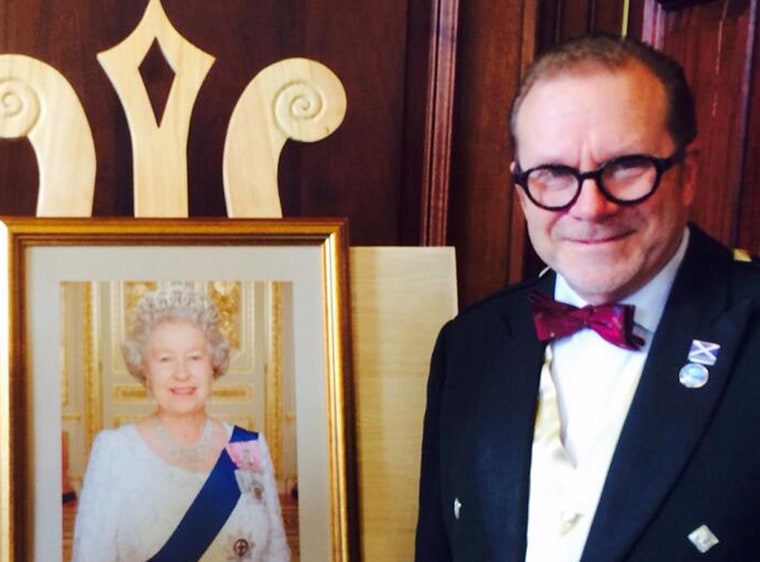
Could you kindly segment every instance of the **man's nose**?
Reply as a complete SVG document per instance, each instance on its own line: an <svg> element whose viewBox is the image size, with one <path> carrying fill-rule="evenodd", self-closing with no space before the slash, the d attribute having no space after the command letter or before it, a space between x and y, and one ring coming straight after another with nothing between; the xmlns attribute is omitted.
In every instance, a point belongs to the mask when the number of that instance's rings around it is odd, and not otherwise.
<svg viewBox="0 0 760 562"><path fill-rule="evenodd" d="M586 178L581 184L579 196L569 210L569 214L577 218L588 220L607 215L617 209L618 205L608 200L601 190L596 179L592 178Z"/></svg>

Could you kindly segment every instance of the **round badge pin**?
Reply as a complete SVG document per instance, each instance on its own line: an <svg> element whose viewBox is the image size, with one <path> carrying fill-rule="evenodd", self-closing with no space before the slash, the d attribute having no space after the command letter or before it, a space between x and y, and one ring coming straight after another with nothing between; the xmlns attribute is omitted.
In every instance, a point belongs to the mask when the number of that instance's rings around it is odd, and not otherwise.
<svg viewBox="0 0 760 562"><path fill-rule="evenodd" d="M709 376L709 370L703 365L695 363L688 363L679 371L679 382L684 386L688 388L701 388L708 382Z"/></svg>

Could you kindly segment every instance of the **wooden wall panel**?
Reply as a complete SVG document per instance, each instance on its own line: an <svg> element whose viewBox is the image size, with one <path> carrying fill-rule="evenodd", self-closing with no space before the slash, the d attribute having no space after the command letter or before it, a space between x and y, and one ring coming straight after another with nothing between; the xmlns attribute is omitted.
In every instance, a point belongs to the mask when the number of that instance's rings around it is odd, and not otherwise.
<svg viewBox="0 0 760 562"><path fill-rule="evenodd" d="M407 88L401 204L401 225L400 239L402 244L445 245L447 232L452 130L456 76L456 58L459 17L459 0L431 0L427 3L415 2L410 3L408 44L407 77L425 78L426 86Z"/></svg>
<svg viewBox="0 0 760 562"><path fill-rule="evenodd" d="M36 206L39 176L34 152L31 143L25 139L15 139L11 140L0 140L0 162L10 162L14 165L0 164L0 210L3 214L34 215Z"/></svg>
<svg viewBox="0 0 760 562"><path fill-rule="evenodd" d="M188 140L188 171L190 216L224 216L222 157L226 128L235 104L247 84L262 68L279 59L296 56L313 57L331 68L343 81L349 104L343 125L331 136L316 144L287 143L282 153L279 171L280 193L285 216L349 216L352 244L387 245L420 243L422 212L406 216L401 207L421 189L419 180L427 164L424 148L435 131L415 123L416 115L436 116L442 108L429 108L429 65L437 62L429 53L442 9L457 3L447 0L391 0L380 3L369 0L239 0L211 3L189 3L183 0L163 0L163 6L173 24L186 39L217 58L197 97ZM98 161L94 215L132 215L132 154L127 122L114 89L96 59L96 53L121 42L137 25L148 2L125 2L118 0L64 0L52 3L41 0L1 0L0 5L0 53L25 53L47 62L64 74L82 100L93 130ZM34 214L37 172L33 151L27 141L1 140L0 145L0 214ZM437 180L436 189L446 192L446 177Z"/></svg>
<svg viewBox="0 0 760 562"><path fill-rule="evenodd" d="M537 46L554 44L560 32L559 4L559 0L545 1L537 1L536 11L535 44ZM533 54L531 52L531 59Z"/></svg>
<svg viewBox="0 0 760 562"><path fill-rule="evenodd" d="M506 132L506 112L522 70L535 53L561 39L592 29L615 33L622 28L626 2L594 0L396 0L378 3L367 0L238 0L200 5L174 0L163 2L178 31L217 57L196 104L189 140L190 215L224 215L221 164L225 129L236 100L251 77L268 63L287 56L311 56L324 62L342 78L349 98L346 120L334 135L316 144L287 143L280 164L281 197L286 216L348 215L353 245L451 244L456 246L462 305L472 302L510 281L535 273L541 265L529 247L519 211L514 204L508 169L511 154ZM701 114L707 114L705 143L711 155L705 170L705 197L698 202L694 216L719 237L748 246L756 243L758 206L758 100L757 56L735 61L755 43L757 0L716 0L685 3L668 12L655 0L628 0L628 32L658 43L683 60L698 82ZM98 160L95 215L131 215L131 147L123 110L94 54L122 40L139 20L147 2L64 0L51 5L41 0L0 0L0 52L26 52L50 63L66 75L82 99L95 134ZM33 214L38 170L27 141L0 141L0 214ZM736 103L743 87L747 104ZM734 114L745 106L747 119Z"/></svg>
<svg viewBox="0 0 760 562"><path fill-rule="evenodd" d="M644 7L642 38L661 48L681 62L695 94L698 115L700 158L698 195L692 210L692 218L714 236L728 245L746 245L750 250L757 251L757 238L751 237L755 222L760 216L758 212L757 131L760 126L758 119L757 95L752 99L751 88L760 60L751 57L755 48L757 0L727 0L679 2L673 9L665 9L662 4L650 0Z"/></svg>
<svg viewBox="0 0 760 562"><path fill-rule="evenodd" d="M574 37L586 34L589 30L589 24L592 16L593 6L593 0L565 0L558 2L560 19L558 29L558 37Z"/></svg>
<svg viewBox="0 0 760 562"><path fill-rule="evenodd" d="M600 0L594 0L592 20L592 30L619 35L622 31L625 15L625 6L626 2L620 1L614 1L612 2Z"/></svg>
<svg viewBox="0 0 760 562"><path fill-rule="evenodd" d="M588 0L545 0L538 3L538 26L536 31L538 51L565 39L580 36L592 31L619 34L621 30L625 9L626 1Z"/></svg>
<svg viewBox="0 0 760 562"><path fill-rule="evenodd" d="M457 248L458 279L461 304L468 304L505 284L509 275L510 260L515 255L510 253L511 221L514 205L509 165L511 158L507 129L508 108L521 71L523 41L533 42L533 29L527 31L529 37L523 37L523 18L533 18L536 6L517 0L469 0L460 4L455 116L452 145L451 179L449 209L449 242ZM522 248L522 240L515 243Z"/></svg>
<svg viewBox="0 0 760 562"><path fill-rule="evenodd" d="M744 151L743 171L737 216L736 235L736 245L747 250L756 256L760 256L760 25L758 25L758 6L754 4L751 16L750 29L753 39L752 61L750 87L748 95L749 106L747 111L746 132L746 140Z"/></svg>

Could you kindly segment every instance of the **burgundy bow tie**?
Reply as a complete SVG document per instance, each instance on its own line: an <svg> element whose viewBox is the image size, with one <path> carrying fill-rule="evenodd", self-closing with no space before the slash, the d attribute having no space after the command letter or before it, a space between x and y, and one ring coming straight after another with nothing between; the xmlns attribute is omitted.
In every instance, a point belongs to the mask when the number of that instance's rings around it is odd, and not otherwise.
<svg viewBox="0 0 760 562"><path fill-rule="evenodd" d="M634 306L619 304L594 306L590 305L580 308L567 304L555 301L544 293L534 290L529 296L529 301L533 310L537 334L540 341L546 341L570 335L584 328L592 329L608 342L625 349L635 350L644 344L644 340L633 334L633 320Z"/></svg>

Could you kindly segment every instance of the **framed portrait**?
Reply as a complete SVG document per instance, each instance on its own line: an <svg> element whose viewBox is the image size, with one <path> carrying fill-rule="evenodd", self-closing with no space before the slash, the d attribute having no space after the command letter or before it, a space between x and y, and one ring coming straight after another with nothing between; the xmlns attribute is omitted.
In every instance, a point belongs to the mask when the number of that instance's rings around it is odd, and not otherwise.
<svg viewBox="0 0 760 562"><path fill-rule="evenodd" d="M143 299L166 290L197 295L213 303L218 326L231 351L224 375L213 379L202 408L223 427L239 426L264 436L291 561L347 562L359 559L350 350L347 222L343 219L162 219L89 218L85 219L4 218L0 225L2 261L6 273L0 285L1 324L0 391L0 561L70 561L82 489L93 446L101 433L129 430L151 416L162 403L126 362L123 348ZM231 540L228 560L246 560L256 542L240 539ZM141 489L131 489L131 495L139 498Z"/></svg>

